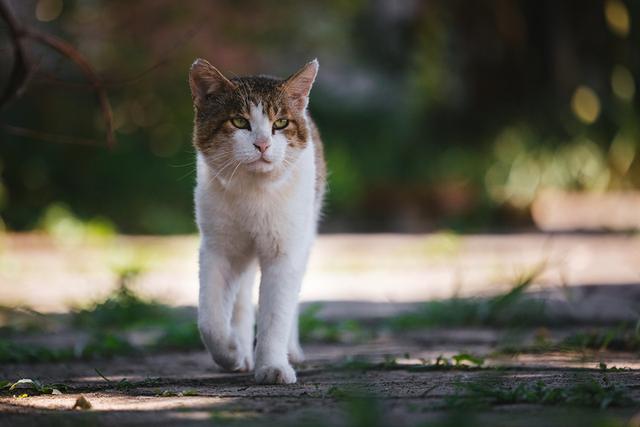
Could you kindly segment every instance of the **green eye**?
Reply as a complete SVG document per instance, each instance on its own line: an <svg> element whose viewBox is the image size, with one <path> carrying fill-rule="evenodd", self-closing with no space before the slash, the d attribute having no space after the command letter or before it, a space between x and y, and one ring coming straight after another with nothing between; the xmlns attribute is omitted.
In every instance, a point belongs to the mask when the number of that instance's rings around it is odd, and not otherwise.
<svg viewBox="0 0 640 427"><path fill-rule="evenodd" d="M233 118L230 120L233 125L237 128L242 129L250 129L250 126L248 120L244 118L240 117L235 117L237 118Z"/></svg>
<svg viewBox="0 0 640 427"><path fill-rule="evenodd" d="M288 119L279 119L274 122L273 127L276 131L277 130L283 129L287 127L289 123Z"/></svg>

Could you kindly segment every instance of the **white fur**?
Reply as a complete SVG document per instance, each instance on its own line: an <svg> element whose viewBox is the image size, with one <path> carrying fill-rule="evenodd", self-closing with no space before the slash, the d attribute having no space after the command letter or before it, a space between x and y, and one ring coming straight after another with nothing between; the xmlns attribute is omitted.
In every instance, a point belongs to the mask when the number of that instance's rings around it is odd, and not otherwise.
<svg viewBox="0 0 640 427"><path fill-rule="evenodd" d="M299 361L303 358L297 335L297 300L310 249L316 233L318 201L314 194L316 170L313 141L309 141L304 149L291 156L286 138L277 131L272 135L272 124L259 105L251 109L250 120L251 130L238 130L234 133L233 164L227 171L216 170L214 164L199 152L197 160L197 184L195 192L196 219L201 235L200 260L200 287L198 323L204 343L215 361L225 369L247 371L254 368L253 333L254 324L251 289L258 265L261 271L257 322L257 344L255 350L255 377L258 383L295 383L296 375L288 360ZM252 145L260 138L269 138L270 146L263 156L272 163L262 162L260 152Z"/></svg>

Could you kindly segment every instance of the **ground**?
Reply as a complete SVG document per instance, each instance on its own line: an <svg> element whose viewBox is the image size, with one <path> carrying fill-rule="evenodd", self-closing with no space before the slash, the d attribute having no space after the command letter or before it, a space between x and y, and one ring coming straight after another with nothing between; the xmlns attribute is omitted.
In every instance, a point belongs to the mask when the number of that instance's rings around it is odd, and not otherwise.
<svg viewBox="0 0 640 427"><path fill-rule="evenodd" d="M90 262L101 266L112 243L96 242L85 250L41 236L10 235L4 240L2 303L8 306L0 315L0 425L306 425L321 426L508 425L607 426L640 425L640 339L637 328L640 299L640 239L635 235L563 235L460 236L445 233L425 236L330 236L322 239L311 266L309 282L333 281L326 289L303 292L301 327L308 361L297 367L299 382L291 386L256 386L251 375L219 372L199 343L193 320L195 310L181 284L190 274L195 238L118 239L117 247L152 254L143 273L137 266L120 266L109 286L103 284L104 267L89 269ZM180 307L139 298L130 288L152 296L150 279L170 269ZM57 272L49 277L28 263L36 259ZM78 287L73 311L61 296L74 295L71 283ZM91 279L99 284L91 293L79 282ZM17 301L48 313L14 308ZM73 408L82 395L91 408ZM6 287L10 274L21 286ZM371 298L364 298L367 286L374 287ZM37 380L36 384L25 382L15 385L19 379ZM385 293L395 296L390 301L378 296Z"/></svg>
<svg viewBox="0 0 640 427"><path fill-rule="evenodd" d="M636 413L637 405L599 409L598 404L579 407L521 402L504 402L476 408L476 402L448 402L448 398L460 392L459 383L494 381L506 390L541 380L546 387L563 389L593 379L602 385L605 378L630 399L640 401L640 374L634 370L603 370L598 365L604 359L611 365L638 367L637 356L630 354L595 352L588 354L540 354L517 358L488 359L481 367L432 368L420 371L420 358L433 359L441 355L455 355L462 349L472 349L476 354L491 347L489 331L478 331L476 340L452 338L449 342L427 345L418 337L406 340L386 339L362 345L310 345L306 349L312 360L299 368L299 383L291 386L257 386L250 374L231 374L218 372L205 352L170 353L87 362L25 365L7 364L0 367L0 376L38 378L49 383L62 383L70 388L61 395L43 395L16 399L16 391L0 398L0 412L3 425L41 425L54 421L76 425L82 421L92 425L196 425L245 423L262 426L267 422L274 425L368 425L370 411L380 411L379 425L441 425L427 423L444 423L462 408L469 418L486 425L539 425L544 413L544 425L612 425L617 420L628 420ZM367 360L384 362L380 365L349 366L347 356L366 356ZM92 404L89 410L72 410L75 402L81 394ZM398 365L385 366L384 357L397 356ZM118 386L125 377L131 385ZM406 352L417 359L404 359Z"/></svg>

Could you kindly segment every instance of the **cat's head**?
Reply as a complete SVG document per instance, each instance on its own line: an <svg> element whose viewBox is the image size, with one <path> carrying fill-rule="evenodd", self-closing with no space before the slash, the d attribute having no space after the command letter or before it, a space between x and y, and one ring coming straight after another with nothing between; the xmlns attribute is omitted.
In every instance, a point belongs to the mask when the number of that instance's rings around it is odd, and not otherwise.
<svg viewBox="0 0 640 427"><path fill-rule="evenodd" d="M232 176L232 172L240 170L261 176L270 174L275 175L291 166L309 142L309 129L306 112L309 94L318 70L318 60L312 61L288 78L284 80L264 76L227 78L206 60L196 59L191 68L189 79L195 111L194 144L209 166L222 178Z"/></svg>

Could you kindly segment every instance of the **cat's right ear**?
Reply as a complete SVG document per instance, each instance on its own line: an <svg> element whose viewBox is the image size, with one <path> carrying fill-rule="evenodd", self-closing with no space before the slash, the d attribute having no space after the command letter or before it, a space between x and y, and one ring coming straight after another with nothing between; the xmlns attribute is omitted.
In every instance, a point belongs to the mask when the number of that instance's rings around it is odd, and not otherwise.
<svg viewBox="0 0 640 427"><path fill-rule="evenodd" d="M189 75L189 82L194 104L199 107L203 105L208 96L224 90L233 90L236 86L229 80L217 69L206 60L198 58L194 62L191 67Z"/></svg>

